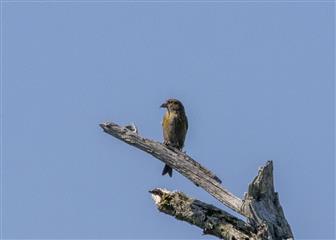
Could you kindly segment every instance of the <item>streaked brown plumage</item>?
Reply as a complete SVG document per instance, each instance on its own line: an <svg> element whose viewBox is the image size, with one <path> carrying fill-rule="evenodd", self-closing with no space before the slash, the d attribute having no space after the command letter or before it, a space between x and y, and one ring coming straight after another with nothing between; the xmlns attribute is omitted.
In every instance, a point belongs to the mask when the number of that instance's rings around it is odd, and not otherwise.
<svg viewBox="0 0 336 240"><path fill-rule="evenodd" d="M163 130L164 144L171 147L177 148L178 150L182 150L184 143L188 127L188 121L185 112L183 104L179 100L175 99L168 99L165 103L161 105L162 108L166 108L167 110L163 118L162 124ZM162 175L168 174L172 178L172 168L167 165L166 164L162 172Z"/></svg>

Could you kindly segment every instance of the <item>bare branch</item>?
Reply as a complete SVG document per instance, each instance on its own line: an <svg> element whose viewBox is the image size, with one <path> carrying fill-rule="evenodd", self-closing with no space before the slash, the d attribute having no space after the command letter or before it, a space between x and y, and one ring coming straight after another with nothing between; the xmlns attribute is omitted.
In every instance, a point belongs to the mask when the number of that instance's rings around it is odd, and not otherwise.
<svg viewBox="0 0 336 240"><path fill-rule="evenodd" d="M228 207L241 214L246 215L241 211L243 203L241 199L237 197L221 186L221 182L219 178L186 154L176 149L170 148L158 142L143 138L126 128L113 123L105 123L100 125L105 132L125 142L150 154L156 158L167 164L197 185L201 187L210 194Z"/></svg>
<svg viewBox="0 0 336 240"><path fill-rule="evenodd" d="M234 239L239 240L244 240L248 239L253 240L257 239L257 237L255 229L243 221L224 211L212 205L190 198L181 192L171 192L164 189L156 188L149 192L152 193L152 197L159 211L175 217L180 220L188 222L193 225L195 225L203 229L203 234L213 235L220 238L230 240Z"/></svg>
<svg viewBox="0 0 336 240"><path fill-rule="evenodd" d="M272 161L268 161L266 165L260 169L257 176L249 186L248 191L243 200L235 196L223 187L219 178L214 174L202 166L186 154L174 148L169 148L161 143L140 137L137 133L138 131L135 125L123 127L113 123L105 123L100 125L105 132L125 142L150 154L165 163L202 188L228 207L248 218L248 224L215 207L187 197L181 193L172 193L157 189L150 192L158 199L157 203L159 210L196 225L204 229L204 233L213 235L227 239L252 239L263 240L292 239L293 235L286 219L279 201L278 194L274 191L273 176L273 165ZM212 213L206 209L216 209ZM244 234L248 237L243 238Z"/></svg>

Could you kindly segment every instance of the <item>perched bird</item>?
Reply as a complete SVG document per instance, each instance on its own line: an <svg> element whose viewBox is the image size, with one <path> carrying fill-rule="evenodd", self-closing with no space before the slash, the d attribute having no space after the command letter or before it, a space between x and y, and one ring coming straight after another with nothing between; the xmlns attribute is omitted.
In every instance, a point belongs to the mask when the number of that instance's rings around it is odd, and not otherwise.
<svg viewBox="0 0 336 240"><path fill-rule="evenodd" d="M159 107L168 109L167 110L163 118L162 124L163 130L164 144L170 147L178 148L176 149L182 150L184 143L188 127L188 121L185 112L183 104L179 100L175 99L169 99ZM166 164L162 172L162 175L168 174L172 178L172 168Z"/></svg>

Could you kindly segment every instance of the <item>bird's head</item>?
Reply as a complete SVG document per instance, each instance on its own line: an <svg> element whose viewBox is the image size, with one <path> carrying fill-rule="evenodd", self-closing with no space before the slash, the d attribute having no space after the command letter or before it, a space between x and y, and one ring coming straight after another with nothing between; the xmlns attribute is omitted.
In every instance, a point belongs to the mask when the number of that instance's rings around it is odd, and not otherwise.
<svg viewBox="0 0 336 240"><path fill-rule="evenodd" d="M183 111L184 113L184 107L183 105L179 100L175 99L169 99L159 107L163 108L167 108L168 111Z"/></svg>

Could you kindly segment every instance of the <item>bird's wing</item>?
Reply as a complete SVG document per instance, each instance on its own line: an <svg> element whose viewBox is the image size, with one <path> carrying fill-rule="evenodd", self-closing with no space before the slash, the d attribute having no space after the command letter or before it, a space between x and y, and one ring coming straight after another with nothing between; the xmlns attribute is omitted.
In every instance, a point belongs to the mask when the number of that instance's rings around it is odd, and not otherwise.
<svg viewBox="0 0 336 240"><path fill-rule="evenodd" d="M188 129L188 120L186 115L185 115L186 129L187 131Z"/></svg>

